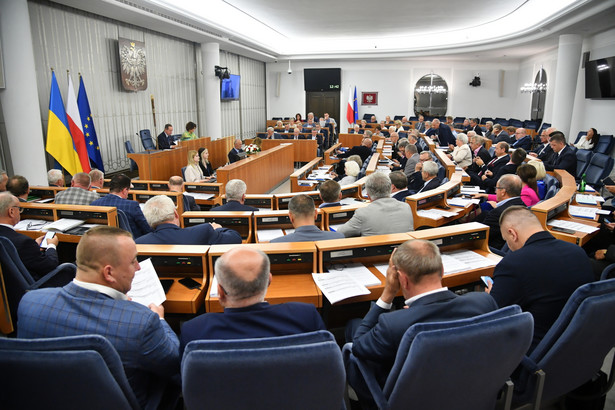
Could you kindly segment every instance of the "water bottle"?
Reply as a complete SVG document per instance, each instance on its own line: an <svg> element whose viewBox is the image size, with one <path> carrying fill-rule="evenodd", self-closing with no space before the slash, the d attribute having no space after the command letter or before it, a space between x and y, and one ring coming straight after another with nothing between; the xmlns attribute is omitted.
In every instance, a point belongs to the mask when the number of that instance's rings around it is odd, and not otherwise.
<svg viewBox="0 0 615 410"><path fill-rule="evenodd" d="M582 176L582 177L579 190L581 192L585 192L586 186L586 176L585 172Z"/></svg>

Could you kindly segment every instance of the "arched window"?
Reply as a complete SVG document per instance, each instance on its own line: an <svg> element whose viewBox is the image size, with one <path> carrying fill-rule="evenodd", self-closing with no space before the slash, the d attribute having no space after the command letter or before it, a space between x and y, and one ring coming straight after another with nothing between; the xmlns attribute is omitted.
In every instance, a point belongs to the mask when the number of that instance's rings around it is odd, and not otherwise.
<svg viewBox="0 0 615 410"><path fill-rule="evenodd" d="M535 82L538 86L535 92L532 93L531 110L531 120L536 121L541 121L544 116L544 112L546 97L547 76L545 70L541 68L537 74L536 73Z"/></svg>
<svg viewBox="0 0 615 410"><path fill-rule="evenodd" d="M446 115L448 98L448 87L445 80L439 75L431 73L422 77L417 81L414 92L414 109L415 115L436 116L442 116Z"/></svg>

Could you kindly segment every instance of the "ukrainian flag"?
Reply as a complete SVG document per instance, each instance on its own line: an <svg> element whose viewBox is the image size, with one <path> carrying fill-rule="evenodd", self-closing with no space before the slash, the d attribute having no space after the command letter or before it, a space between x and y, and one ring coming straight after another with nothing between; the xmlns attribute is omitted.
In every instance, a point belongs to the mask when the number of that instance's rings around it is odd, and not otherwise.
<svg viewBox="0 0 615 410"><path fill-rule="evenodd" d="M49 113L48 118L47 136L46 151L55 158L58 162L69 174L73 175L79 172L83 172L79 158L74 146L69 130L65 108L54 72L52 70L52 81L50 93Z"/></svg>

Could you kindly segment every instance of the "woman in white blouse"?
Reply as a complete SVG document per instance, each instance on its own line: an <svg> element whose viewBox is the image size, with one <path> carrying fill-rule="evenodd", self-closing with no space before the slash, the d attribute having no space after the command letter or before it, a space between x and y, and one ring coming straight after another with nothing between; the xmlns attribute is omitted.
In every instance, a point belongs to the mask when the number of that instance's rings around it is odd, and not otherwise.
<svg viewBox="0 0 615 410"><path fill-rule="evenodd" d="M472 162L472 153L470 148L468 144L468 139L465 133L459 133L456 137L456 145L454 148L451 144L449 148L453 148L453 151L449 156L449 158L453 159L460 168L464 169L468 167Z"/></svg>
<svg viewBox="0 0 615 410"><path fill-rule="evenodd" d="M588 131L586 136L582 136L579 140L574 146L578 149L592 150L599 139L599 135L595 128L590 128Z"/></svg>
<svg viewBox="0 0 615 410"><path fill-rule="evenodd" d="M357 163L353 161L348 161L348 159L345 163L345 176L338 182L342 186L347 185L356 182L356 178L360 171L360 169Z"/></svg>
<svg viewBox="0 0 615 410"><path fill-rule="evenodd" d="M188 154L188 163L185 170L185 178L186 182L204 182L204 176L202 171L198 164L200 159L198 151L194 150L190 150Z"/></svg>

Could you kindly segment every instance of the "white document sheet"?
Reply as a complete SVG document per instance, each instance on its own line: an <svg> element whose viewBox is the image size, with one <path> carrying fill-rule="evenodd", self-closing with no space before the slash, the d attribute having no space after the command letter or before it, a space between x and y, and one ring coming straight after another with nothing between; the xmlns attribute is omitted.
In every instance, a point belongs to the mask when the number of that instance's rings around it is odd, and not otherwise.
<svg viewBox="0 0 615 410"><path fill-rule="evenodd" d="M453 206L462 207L466 207L472 204L476 204L477 206L480 202L481 201L478 199L472 199L459 197L456 197L448 199L447 200L448 205Z"/></svg>
<svg viewBox="0 0 615 410"><path fill-rule="evenodd" d="M569 212L571 216L585 218L590 219L594 219L597 213L600 209L591 207L583 207L570 205L569 208Z"/></svg>
<svg viewBox="0 0 615 410"><path fill-rule="evenodd" d="M43 230L48 224L49 226L50 222L45 220L29 219L25 219L18 222L14 227L15 230L34 230L32 231Z"/></svg>
<svg viewBox="0 0 615 410"><path fill-rule="evenodd" d="M351 276L354 280L367 287L380 285L381 283L380 279L376 276L366 267L360 263L354 263L352 264L348 264L343 267L344 268L340 267L340 269L329 268L329 272L344 272Z"/></svg>
<svg viewBox="0 0 615 410"><path fill-rule="evenodd" d="M444 275L456 272L482 268L496 265L496 262L485 257L471 250L459 250L457 251L447 252L442 254L442 258L444 267Z"/></svg>
<svg viewBox="0 0 615 410"><path fill-rule="evenodd" d="M284 232L280 229L259 229L257 232L258 241L261 242L267 242L271 241L271 240L279 237L284 236Z"/></svg>
<svg viewBox="0 0 615 410"><path fill-rule="evenodd" d="M45 227L49 231L64 232L83 224L85 224L83 220L65 218L61 218Z"/></svg>
<svg viewBox="0 0 615 410"><path fill-rule="evenodd" d="M566 229L570 229L577 232L581 232L590 234L599 230L599 228L579 223L568 221L554 219L547 222L547 225L553 226Z"/></svg>
<svg viewBox="0 0 615 410"><path fill-rule="evenodd" d="M370 292L366 287L357 282L349 275L344 272L337 272L318 273L312 273L313 280L332 305L339 301L356 296L369 294Z"/></svg>
<svg viewBox="0 0 615 410"><path fill-rule="evenodd" d="M147 306L151 303L158 305L162 304L166 299L165 293L157 274L150 259L147 259L139 263L141 269L135 272L135 275L133 279L131 289L127 294L132 300L145 306Z"/></svg>
<svg viewBox="0 0 615 410"><path fill-rule="evenodd" d="M190 196L194 198L196 200L209 200L213 198L214 196L214 194L199 193L193 192L184 192L184 195Z"/></svg>

